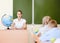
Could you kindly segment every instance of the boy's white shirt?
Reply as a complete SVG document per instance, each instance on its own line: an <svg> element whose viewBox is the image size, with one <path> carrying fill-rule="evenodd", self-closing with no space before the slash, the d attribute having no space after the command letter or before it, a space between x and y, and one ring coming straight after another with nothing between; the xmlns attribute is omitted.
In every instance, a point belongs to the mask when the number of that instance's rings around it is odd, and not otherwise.
<svg viewBox="0 0 60 43"><path fill-rule="evenodd" d="M24 24L25 22L26 24L26 20L22 18L21 18L19 22L18 18L17 18L13 20L13 23L16 25L13 25L17 28L22 28Z"/></svg>
<svg viewBox="0 0 60 43"><path fill-rule="evenodd" d="M60 38L58 39L56 39L54 43L60 43Z"/></svg>
<svg viewBox="0 0 60 43"><path fill-rule="evenodd" d="M43 26L45 27L41 27L40 26L39 31L36 35L38 35L40 32L42 36L44 34L51 29L48 28L48 25Z"/></svg>
<svg viewBox="0 0 60 43"><path fill-rule="evenodd" d="M56 27L54 28L52 28L40 37L39 36L39 40L44 41L51 40L53 38L57 39L60 38L60 30Z"/></svg>

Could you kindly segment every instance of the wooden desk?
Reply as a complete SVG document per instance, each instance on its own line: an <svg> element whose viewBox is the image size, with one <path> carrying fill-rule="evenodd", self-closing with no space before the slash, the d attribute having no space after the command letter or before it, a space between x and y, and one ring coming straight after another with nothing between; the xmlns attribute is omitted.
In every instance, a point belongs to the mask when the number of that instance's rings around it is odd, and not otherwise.
<svg viewBox="0 0 60 43"><path fill-rule="evenodd" d="M0 43L28 43L28 32L25 30L1 30L0 33Z"/></svg>

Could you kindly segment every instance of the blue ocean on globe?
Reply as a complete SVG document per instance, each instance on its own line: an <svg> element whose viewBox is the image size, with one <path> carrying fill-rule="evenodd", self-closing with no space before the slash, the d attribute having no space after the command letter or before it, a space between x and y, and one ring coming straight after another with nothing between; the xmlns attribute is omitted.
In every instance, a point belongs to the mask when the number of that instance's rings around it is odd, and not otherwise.
<svg viewBox="0 0 60 43"><path fill-rule="evenodd" d="M13 21L13 17L9 15L5 14L4 14L1 19L2 22L4 26L8 27L11 26L11 25Z"/></svg>

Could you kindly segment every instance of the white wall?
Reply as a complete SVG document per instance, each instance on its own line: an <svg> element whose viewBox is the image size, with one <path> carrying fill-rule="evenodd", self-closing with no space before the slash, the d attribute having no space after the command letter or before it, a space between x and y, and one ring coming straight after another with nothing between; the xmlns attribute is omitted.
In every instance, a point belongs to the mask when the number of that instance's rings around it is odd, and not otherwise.
<svg viewBox="0 0 60 43"><path fill-rule="evenodd" d="M1 19L1 18L4 14L13 15L13 0L0 0L0 29L5 29L6 27L2 24Z"/></svg>

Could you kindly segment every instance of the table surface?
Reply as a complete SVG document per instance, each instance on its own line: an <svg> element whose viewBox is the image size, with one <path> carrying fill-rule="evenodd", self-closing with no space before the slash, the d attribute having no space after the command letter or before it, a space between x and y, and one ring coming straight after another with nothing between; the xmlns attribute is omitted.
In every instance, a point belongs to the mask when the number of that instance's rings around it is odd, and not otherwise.
<svg viewBox="0 0 60 43"><path fill-rule="evenodd" d="M1 30L0 33L0 43L28 43L28 32L25 30Z"/></svg>

